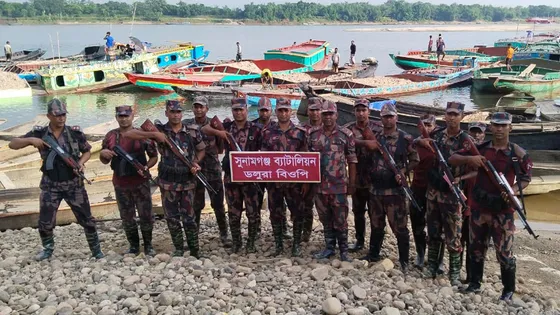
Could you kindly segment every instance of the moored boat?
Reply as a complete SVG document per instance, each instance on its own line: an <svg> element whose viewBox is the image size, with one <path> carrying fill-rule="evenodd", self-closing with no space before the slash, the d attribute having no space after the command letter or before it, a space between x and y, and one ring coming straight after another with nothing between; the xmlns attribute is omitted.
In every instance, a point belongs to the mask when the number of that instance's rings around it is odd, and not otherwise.
<svg viewBox="0 0 560 315"><path fill-rule="evenodd" d="M320 40L312 40L298 44L275 49L271 49L264 53L264 60L275 60L280 59L300 64L306 66L312 66L316 70L322 70L328 65L329 59L329 53L328 48L330 44L326 41Z"/></svg>
<svg viewBox="0 0 560 315"><path fill-rule="evenodd" d="M4 62L11 63L16 63L14 62L33 60L38 59L43 56L46 52L45 50L39 49L29 49L25 50L17 51L13 53L10 61L8 62L6 60L4 55L4 57L0 59L0 63Z"/></svg>
<svg viewBox="0 0 560 315"><path fill-rule="evenodd" d="M507 94L515 91L527 93L539 98L547 95L555 91L560 89L560 71L551 69L539 68L534 64L527 65L522 65L512 66L511 72L504 66L477 69L474 73L473 80L473 88L478 91L482 91L488 93L494 93Z"/></svg>
<svg viewBox="0 0 560 315"><path fill-rule="evenodd" d="M238 97L246 97L248 106L257 106L259 101L262 97L266 97L270 99L272 105L273 111L275 108L277 99L284 98L290 101L292 109L296 109L297 110L300 104L301 100L304 95L299 88L295 87L296 88L265 90L261 89L256 91L245 90L242 88L236 88L232 89L234 95Z"/></svg>
<svg viewBox="0 0 560 315"><path fill-rule="evenodd" d="M167 93L173 92L172 87L209 86L220 80L225 75L212 73L202 75L172 74L150 74L152 75L129 73L124 73L124 74L128 81L138 87L148 91Z"/></svg>
<svg viewBox="0 0 560 315"><path fill-rule="evenodd" d="M505 57L506 48L501 48L479 46L472 48L461 49L455 50L445 50L446 57L438 62L437 56L434 52L430 53L423 51L409 51L406 55L396 54L389 54L396 66L404 70L420 69L427 68L435 68L439 66L464 66L473 67L477 65L483 66L503 60Z"/></svg>

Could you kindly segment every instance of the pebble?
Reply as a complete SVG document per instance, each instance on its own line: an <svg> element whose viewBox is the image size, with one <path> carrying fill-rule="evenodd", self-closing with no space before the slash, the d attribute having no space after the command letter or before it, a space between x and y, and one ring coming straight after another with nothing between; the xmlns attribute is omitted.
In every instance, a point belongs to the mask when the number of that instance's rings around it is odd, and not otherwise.
<svg viewBox="0 0 560 315"><path fill-rule="evenodd" d="M338 299L333 297L329 297L323 302L322 307L323 312L324 312L328 315L334 315L338 314L342 311L342 307L341 303Z"/></svg>
<svg viewBox="0 0 560 315"><path fill-rule="evenodd" d="M367 295L366 291L362 288L356 285L354 285L351 289L355 298L360 299L365 299Z"/></svg>
<svg viewBox="0 0 560 315"><path fill-rule="evenodd" d="M404 310L406 307L406 306L405 302L401 301L393 301L393 306L396 308L400 310Z"/></svg>
<svg viewBox="0 0 560 315"><path fill-rule="evenodd" d="M323 281L328 277L329 273L329 269L327 266L324 266L313 269L311 272L311 275L312 279L313 279L320 282L321 281Z"/></svg>
<svg viewBox="0 0 560 315"><path fill-rule="evenodd" d="M383 309L381 311L381 315L400 315L400 311L396 308L392 307L383 307Z"/></svg>

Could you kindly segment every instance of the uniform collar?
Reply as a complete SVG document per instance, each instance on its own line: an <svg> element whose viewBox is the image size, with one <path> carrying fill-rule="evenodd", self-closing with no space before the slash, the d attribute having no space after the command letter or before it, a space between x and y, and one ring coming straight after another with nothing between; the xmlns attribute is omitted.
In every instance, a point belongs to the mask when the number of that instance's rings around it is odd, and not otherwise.
<svg viewBox="0 0 560 315"><path fill-rule="evenodd" d="M164 128L167 132L168 131L174 132L168 121L164 126ZM184 125L183 123L181 129L176 133L186 132L186 130L185 123Z"/></svg>

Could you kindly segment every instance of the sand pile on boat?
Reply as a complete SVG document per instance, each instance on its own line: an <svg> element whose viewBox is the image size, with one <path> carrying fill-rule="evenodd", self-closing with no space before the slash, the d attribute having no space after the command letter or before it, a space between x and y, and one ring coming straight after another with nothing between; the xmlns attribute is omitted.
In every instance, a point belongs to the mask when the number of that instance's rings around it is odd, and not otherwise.
<svg viewBox="0 0 560 315"><path fill-rule="evenodd" d="M263 71L252 62L250 61L242 61L240 62L235 62L231 63L221 64L221 66L229 66L254 73L260 73Z"/></svg>
<svg viewBox="0 0 560 315"><path fill-rule="evenodd" d="M395 86L409 84L413 83L412 81L405 79L390 77L371 77L369 78L365 78L353 79L352 82L357 83L358 83L370 86Z"/></svg>
<svg viewBox="0 0 560 315"><path fill-rule="evenodd" d="M0 72L0 90L19 89L24 88L28 87L27 86L24 80L19 78L17 74L9 72Z"/></svg>
<svg viewBox="0 0 560 315"><path fill-rule="evenodd" d="M318 81L307 73L293 73L291 74L279 74L274 76L274 78L288 81L293 82L313 82Z"/></svg>
<svg viewBox="0 0 560 315"><path fill-rule="evenodd" d="M487 121L490 112L486 111L479 111L481 112L476 112L465 116L462 121L465 122L483 122Z"/></svg>

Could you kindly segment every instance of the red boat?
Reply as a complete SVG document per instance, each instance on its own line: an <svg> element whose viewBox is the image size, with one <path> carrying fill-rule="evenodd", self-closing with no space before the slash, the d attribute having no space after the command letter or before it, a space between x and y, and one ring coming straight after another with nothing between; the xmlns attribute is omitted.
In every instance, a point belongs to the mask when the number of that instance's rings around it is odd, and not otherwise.
<svg viewBox="0 0 560 315"><path fill-rule="evenodd" d="M533 17L534 18L530 18L526 19L526 22L530 23L541 24L551 24L552 22L551 20L543 18Z"/></svg>
<svg viewBox="0 0 560 315"><path fill-rule="evenodd" d="M213 73L204 74L158 75L147 75L141 74L125 73L126 78L133 84L145 90L159 92L170 93L174 92L172 86L184 87L185 86L210 86L224 77L225 74Z"/></svg>

